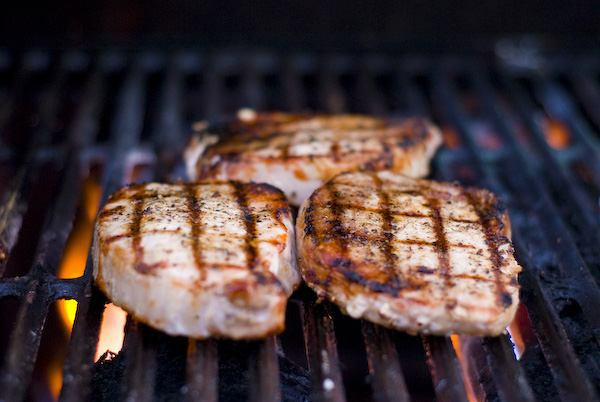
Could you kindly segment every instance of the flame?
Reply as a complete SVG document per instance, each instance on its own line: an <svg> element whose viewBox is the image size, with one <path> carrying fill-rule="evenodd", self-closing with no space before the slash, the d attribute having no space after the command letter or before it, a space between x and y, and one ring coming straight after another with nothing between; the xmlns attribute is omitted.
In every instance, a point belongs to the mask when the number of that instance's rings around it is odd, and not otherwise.
<svg viewBox="0 0 600 402"><path fill-rule="evenodd" d="M513 344L513 350L518 361L525 351L528 344L535 342L531 327L531 323L529 319L528 314L524 305L520 304L514 319L507 328L511 340Z"/></svg>
<svg viewBox="0 0 600 402"><path fill-rule="evenodd" d="M101 187L97 181L91 176L85 179L82 186L82 193L79 208L76 215L73 227L66 244L63 256L58 272L58 277L63 279L80 277L83 273L85 268L88 252L92 238L93 225L100 199ZM69 334L73 325L77 308L77 304L76 300L60 300L57 302L60 315L64 324L65 329Z"/></svg>
<svg viewBox="0 0 600 402"><path fill-rule="evenodd" d="M80 204L76 214L73 227L66 244L62 260L57 273L58 278L76 278L82 276L85 269L87 256L92 239L94 222L100 201L101 187L96 178L91 175L83 181ZM104 311L95 360L99 358L102 352L107 349L118 352L121 348L124 336L124 328L126 313L116 306L109 304ZM53 396L57 399L62 385L62 369L64 356L59 356L50 363L47 374L47 382ZM70 333L74 322L77 309L77 300L58 300L57 309L67 337Z"/></svg>
<svg viewBox="0 0 600 402"><path fill-rule="evenodd" d="M124 328L126 321L127 315L126 311L111 303L106 305L102 320L97 347L94 359L94 361L98 361L103 354L107 351L118 353L122 349L124 337Z"/></svg>
<svg viewBox="0 0 600 402"><path fill-rule="evenodd" d="M460 337L457 335L451 335L450 338L458 360L461 368L461 371L464 382L465 388L469 402L476 402L479 400L476 396L472 381L469 372L469 364L464 354Z"/></svg>
<svg viewBox="0 0 600 402"><path fill-rule="evenodd" d="M543 131L547 142L551 147L555 149L560 150L567 148L571 144L571 139L569 131L566 125L562 122L558 120L550 118L545 118L543 122Z"/></svg>

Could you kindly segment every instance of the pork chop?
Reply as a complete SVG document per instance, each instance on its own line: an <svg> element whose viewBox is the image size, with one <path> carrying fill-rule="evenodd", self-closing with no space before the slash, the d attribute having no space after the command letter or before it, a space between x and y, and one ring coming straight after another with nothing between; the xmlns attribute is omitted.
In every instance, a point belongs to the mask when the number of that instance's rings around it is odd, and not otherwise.
<svg viewBox="0 0 600 402"><path fill-rule="evenodd" d="M316 191L301 206L296 229L299 264L303 278L320 296L337 304L350 316L364 319L405 332L443 335L453 333L480 335L499 335L514 317L519 301L517 275L521 268L513 257L508 216L494 195L487 190L461 187L455 184L413 179L386 171L372 173L354 172L338 175Z"/></svg>
<svg viewBox="0 0 600 402"><path fill-rule="evenodd" d="M195 184L163 184L153 183L126 187L113 194L99 214L96 224L93 249L95 278L98 286L115 304L121 306L138 320L172 335L182 335L195 338L224 337L237 339L263 337L283 330L287 298L301 280L296 265L293 224L290 208L282 192L267 184L228 182L204 182Z"/></svg>
<svg viewBox="0 0 600 402"><path fill-rule="evenodd" d="M192 139L185 152L188 176L193 180L220 179L249 180L269 183L283 190L291 204L298 205L323 183L338 173L363 168L374 170L389 170L412 177L423 177L428 174L430 160L442 141L440 132L433 124L419 117L396 122L384 119L357 115L335 115L271 113L258 113L248 110L239 113L237 118L220 128L201 126Z"/></svg>

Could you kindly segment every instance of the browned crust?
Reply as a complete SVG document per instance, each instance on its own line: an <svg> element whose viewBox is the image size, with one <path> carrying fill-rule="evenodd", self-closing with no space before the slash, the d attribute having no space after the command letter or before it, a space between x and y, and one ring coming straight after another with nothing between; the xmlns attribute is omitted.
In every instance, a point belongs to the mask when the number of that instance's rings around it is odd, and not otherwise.
<svg viewBox="0 0 600 402"><path fill-rule="evenodd" d="M343 171L358 169L376 171L383 170L402 171L408 157L419 154L425 143L434 141L437 147L441 141L439 133L429 121L421 118L411 118L398 122L380 118L357 115L289 114L287 113L256 113L256 118L252 120L235 119L217 131L220 135L220 141L207 146L202 155L196 162L196 176L198 180L217 177L224 168L229 172L236 172L258 163L287 165L291 161L297 163L316 163L319 167L321 179L325 180ZM296 156L289 153L291 134L298 130L298 124L317 120L322 124L314 133L327 129L359 131L363 130L369 133L368 139L379 138L382 145L382 151L375 152L364 150L341 153L338 142L333 142L329 155L310 155ZM281 150L281 154L277 156L267 156L254 152L267 147ZM212 133L211 127L196 134Z"/></svg>
<svg viewBox="0 0 600 402"><path fill-rule="evenodd" d="M143 259L144 250L141 245L141 238L146 234L162 231L144 229L143 219L146 214L153 212L145 210L145 200L175 196L184 199L188 209L191 234L185 237L194 239L194 261L197 269L202 273L205 267L197 240L201 230L199 216L201 212L197 192L198 187L209 184L218 184L230 186L234 191L238 205L243 214L246 227L245 252L249 254L247 266L223 266L224 269L240 269L252 271L252 275L246 279L238 279L225 284L223 295L229 302L243 310L252 305L252 300L256 292L268 292L278 297L268 309L273 318L268 326L252 325L252 330L244 332L243 339L257 339L279 333L284 329L286 298L286 292L282 283L275 275L258 264L255 203L260 204L261 213L270 213L275 223L285 227L284 220L291 220L291 211L284 194L276 188L267 184L245 183L226 181L207 181L202 183L180 184L167 191L150 189L145 183L124 187L110 196L107 205L99 213L94 235L93 251L95 271L95 280L98 287L108 298L112 300L111 292L104 277L106 273L103 265L110 243L121 238L130 237L133 250L130 257L118 257L125 250L118 245L111 249L111 260L130 261L119 267L115 267L113 262L113 275L124 275L126 270L132 270L128 275L139 278L139 283L148 286L152 280L155 288L160 278L155 275L164 265L168 265L168 258L156 264L144 264ZM126 233L107 237L102 234L102 223L111 219L130 219ZM137 309L123 300L113 300L114 303L127 311L138 321L160 329L162 324L143 314L136 313ZM202 278L192 284L181 283L182 291L201 292L208 290L202 283ZM211 327L206 337L227 338L234 336L225 329ZM119 200L128 200L132 206L132 211L127 218L123 216L125 208L111 203ZM240 315L235 326L243 325L244 316ZM178 230L166 230L170 233L178 233ZM206 338L201 335L198 339ZM215 264L209 266L214 268Z"/></svg>
<svg viewBox="0 0 600 402"><path fill-rule="evenodd" d="M133 269L142 274L151 274L162 267L160 263L151 265L143 263L143 248L141 244L141 237L146 234L155 233L180 233L176 230L141 230L141 222L145 214L144 205L146 200L162 197L184 197L187 201L191 231L191 236L185 236L192 240L195 265L199 271L203 272L204 263L199 249L198 240L202 229L199 223L200 208L195 194L198 187L210 184L224 184L232 186L235 190L236 200L243 213L247 234L244 238L246 245L245 253L248 257L249 265L245 267L236 266L231 268L251 270L258 284L273 283L279 287L283 287L278 279L269 272L264 272L257 268L256 253L256 218L249 207L250 200L256 202L267 201L275 222L284 226L283 217L291 217L291 211L285 195L277 188L268 184L260 183L243 183L235 181L208 180L198 183L192 183L178 184L179 188L170 193L160 195L158 191L148 189L147 184L135 184L124 187L112 194L107 201L107 205L118 200L130 199L134 206L128 232L107 237L98 230L97 239L100 248L104 253L109 244L117 240L128 237L132 239L134 258ZM97 228L101 227L102 222L123 214L123 206L118 206L110 208L104 207L98 214Z"/></svg>
<svg viewBox="0 0 600 402"><path fill-rule="evenodd" d="M340 223L339 216L344 207L342 200L343 194L339 194L335 188L337 176L313 193L303 206L297 225L298 237L299 267L306 282L323 298L335 298L334 293L383 295L394 299L403 298L406 292L423 288L428 284L416 277L404 277L390 269L396 262L390 247L390 215L387 197L377 174L372 174L374 185L366 188L379 193L380 206L377 210L369 207L368 211L380 214L383 222L383 235L365 237L347 230ZM518 287L516 276L510 277L501 272L503 260L498 248L510 243L510 229L508 215L504 208L494 195L487 190L475 188L463 188L452 183L435 183L417 179L418 190L407 192L424 196L433 214L424 216L432 218L436 239L434 243L408 241L413 244L434 245L441 269L435 272L425 267L418 272L423 275L437 275L445 288L452 287L452 280L465 278L494 283L496 295L495 307L489 313L494 313L514 307L511 293L506 290L509 285L513 291ZM445 186L461 192L451 196L466 201L474 207L479 219L465 222L481 224L493 267L494 279L471 275L449 274L448 247L461 247L466 245L455 244L449 245L444 233L443 220L440 214L440 203L451 195L438 191ZM346 250L354 244L376 244L384 257L377 263L363 259L349 258ZM411 298L408 302L426 305L437 301ZM317 231L316 221L326 221L328 230ZM454 306L447 301L446 308L450 309ZM459 223L465 220L456 219Z"/></svg>

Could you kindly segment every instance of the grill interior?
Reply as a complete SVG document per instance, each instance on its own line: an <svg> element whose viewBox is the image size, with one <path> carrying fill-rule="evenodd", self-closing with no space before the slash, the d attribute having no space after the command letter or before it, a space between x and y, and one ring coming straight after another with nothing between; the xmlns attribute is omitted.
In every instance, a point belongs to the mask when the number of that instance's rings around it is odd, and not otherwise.
<svg viewBox="0 0 600 402"><path fill-rule="evenodd" d="M0 400L103 400L316 400L345 401L386 400L593 401L600 395L600 291L600 227L598 202L600 194L600 59L594 55L487 53L457 57L392 54L283 53L262 51L45 51L0 51L0 352ZM333 305L318 302L306 287L296 292L288 306L286 331L282 335L257 342L199 341L170 337L127 319L122 350L96 357L98 340L110 316L105 312L106 299L91 284L91 261L84 262L96 209L112 191L129 182L184 179L180 154L193 121L229 115L241 107L295 111L360 112L399 117L415 114L429 116L443 128L445 145L433 162L433 178L487 187L500 195L509 208L517 257L524 269L520 276L522 304L508 335L497 338L410 336L342 316ZM73 327L68 317L65 298L78 301ZM81 263L66 264L67 255Z"/></svg>

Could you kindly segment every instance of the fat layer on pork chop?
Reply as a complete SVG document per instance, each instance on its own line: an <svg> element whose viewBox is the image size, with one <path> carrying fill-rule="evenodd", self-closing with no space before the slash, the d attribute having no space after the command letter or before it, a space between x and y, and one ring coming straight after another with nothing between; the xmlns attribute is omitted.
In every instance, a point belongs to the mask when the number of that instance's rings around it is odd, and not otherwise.
<svg viewBox="0 0 600 402"><path fill-rule="evenodd" d="M413 179L384 171L380 172L357 172L338 175L316 191L303 203L298 216L296 233L300 268L304 279L320 296L339 305L343 311L355 318L363 318L388 327L413 333L495 335L502 333L515 315L519 300L517 275L521 268L513 257L508 216L494 195L487 190L461 187L455 184Z"/></svg>
<svg viewBox="0 0 600 402"><path fill-rule="evenodd" d="M245 110L229 123L218 128L202 126L193 137L185 152L188 176L193 180L218 179L250 180L270 183L283 190L293 205L298 205L324 182L339 173L364 168L371 170L389 170L412 177L422 177L428 174L430 160L442 141L439 130L429 121L419 118L412 118L400 121L357 115L296 114L280 113L261 113Z"/></svg>
<svg viewBox="0 0 600 402"><path fill-rule="evenodd" d="M288 296L299 283L300 277L296 267L293 223L290 208L282 191L266 184L215 181L192 184L167 184L151 183L126 187L113 194L99 214L95 228L93 251L95 282L109 298L142 322L172 335L182 335L197 338L216 337L239 338L257 338L281 331L284 327L285 308Z"/></svg>

